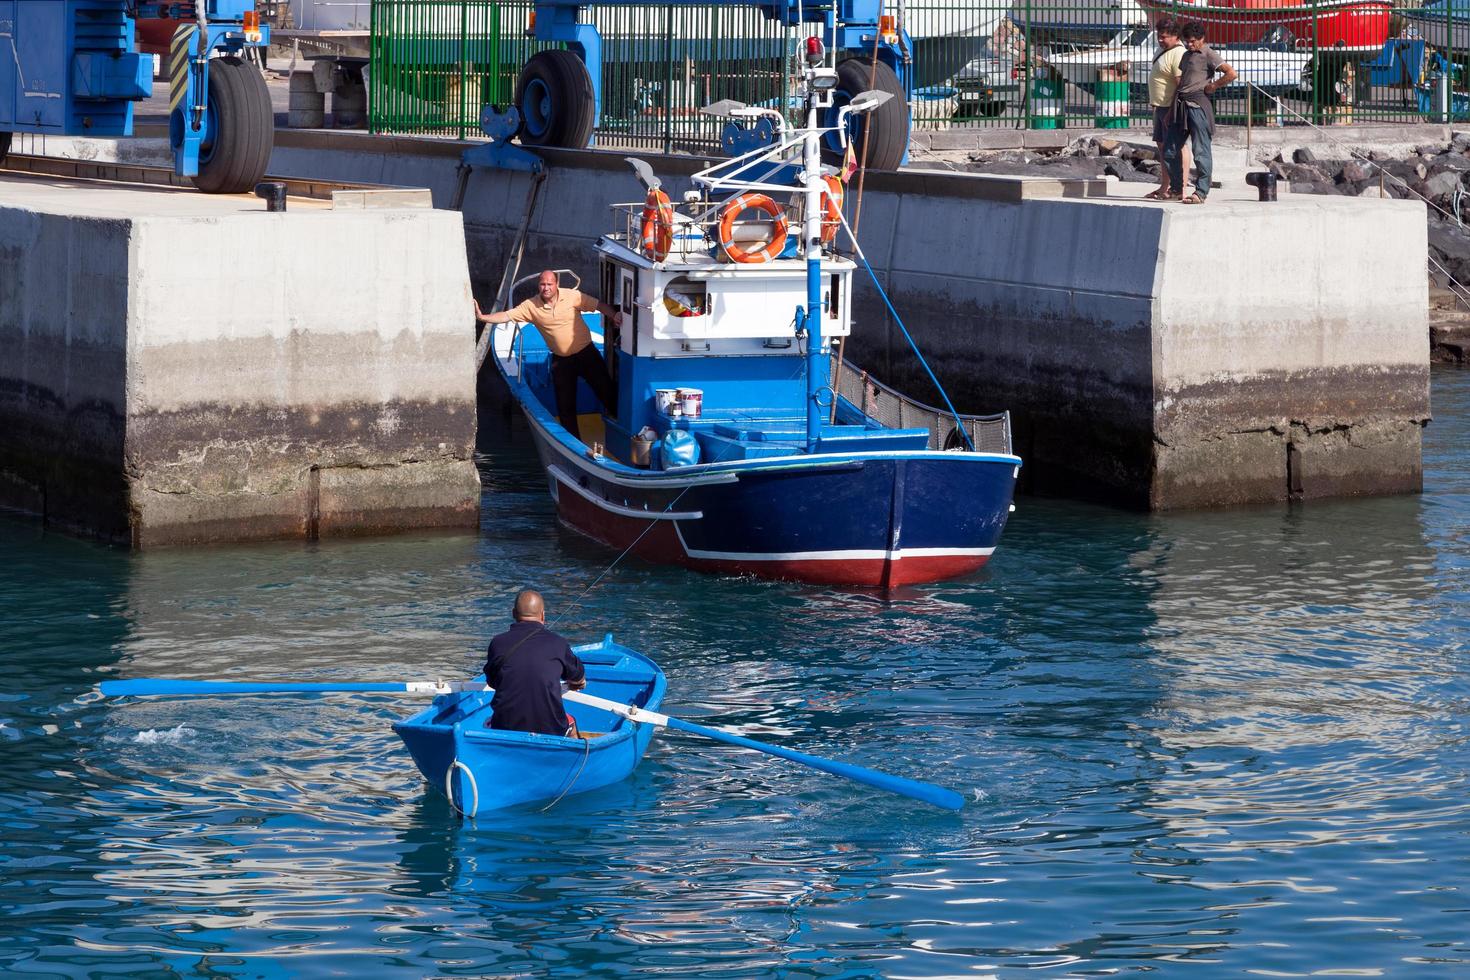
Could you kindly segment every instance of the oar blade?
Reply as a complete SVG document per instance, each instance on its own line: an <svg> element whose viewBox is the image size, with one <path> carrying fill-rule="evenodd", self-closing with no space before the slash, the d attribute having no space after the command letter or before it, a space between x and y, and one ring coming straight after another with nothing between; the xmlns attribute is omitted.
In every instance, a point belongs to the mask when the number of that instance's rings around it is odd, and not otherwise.
<svg viewBox="0 0 1470 980"><path fill-rule="evenodd" d="M669 717L668 727L787 759L830 774L849 779L950 810L961 810L965 803L964 797L952 790L935 785L893 775L864 767L812 755L743 737L676 718Z"/></svg>
<svg viewBox="0 0 1470 980"><path fill-rule="evenodd" d="M408 686L402 682L367 683L363 682L242 682L183 680L163 678L140 678L136 679L102 681L99 685L100 693L110 697L135 696L235 695L278 693L312 694L319 693L404 693Z"/></svg>

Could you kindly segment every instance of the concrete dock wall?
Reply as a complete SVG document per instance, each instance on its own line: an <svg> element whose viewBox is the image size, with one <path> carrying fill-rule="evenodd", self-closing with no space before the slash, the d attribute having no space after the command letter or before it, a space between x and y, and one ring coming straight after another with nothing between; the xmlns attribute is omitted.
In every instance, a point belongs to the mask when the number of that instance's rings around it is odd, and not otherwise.
<svg viewBox="0 0 1470 980"><path fill-rule="evenodd" d="M472 457L476 419L468 272L459 215L433 210L340 211L309 205L269 215L251 198L215 199L185 191L98 190L15 179L0 182L0 350L0 503L42 514L51 523L142 547L213 541L374 533L414 527L475 527L480 486Z"/></svg>
<svg viewBox="0 0 1470 980"><path fill-rule="evenodd" d="M1019 196L1014 182L956 173L908 171L867 175L859 230L865 250L921 348L963 412L1013 411L1024 489L1156 509L1206 507L1304 497L1416 491L1421 486L1420 431L1429 416L1425 230L1422 206L1393 200L1290 198L1271 204L1213 201L1203 209L1095 197L1096 185L1030 182ZM621 153L551 151L544 154L552 172L534 223L523 274L544 266L571 267L595 284L590 242L611 227L607 205L643 196ZM283 132L272 172L428 186L441 207L452 198L460 144ZM463 210L472 272L481 298L493 290L523 209L530 178L522 174L477 172L470 180ZM855 328L848 355L888 383L932 401L936 396L872 288L861 281L854 295ZM645 155L676 196L703 160Z"/></svg>

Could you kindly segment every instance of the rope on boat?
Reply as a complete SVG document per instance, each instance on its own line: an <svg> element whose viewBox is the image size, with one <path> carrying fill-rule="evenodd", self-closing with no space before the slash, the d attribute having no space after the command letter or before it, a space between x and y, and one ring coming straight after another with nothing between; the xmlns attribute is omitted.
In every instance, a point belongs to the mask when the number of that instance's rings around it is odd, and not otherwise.
<svg viewBox="0 0 1470 980"><path fill-rule="evenodd" d="M471 769L456 758L452 759L445 778L445 794L453 808L463 816L474 819L478 811L478 790L477 783ZM453 788L453 776L456 769L463 770L469 782L473 795L473 801L470 811L465 811L455 803Z"/></svg>
<svg viewBox="0 0 1470 980"><path fill-rule="evenodd" d="M569 793L584 770L590 755L590 739L583 738L584 752L581 763L576 772L555 799L542 808L540 812L547 812ZM630 722L636 729L636 722Z"/></svg>
<svg viewBox="0 0 1470 980"><path fill-rule="evenodd" d="M957 429L963 438L967 451L974 452L975 448L959 414L953 405L945 389L927 362L915 341L900 317L867 259L863 250L845 216L838 214L845 229L846 228L856 254L869 274L890 315L899 327L919 361L942 398L946 407L955 421Z"/></svg>
<svg viewBox="0 0 1470 980"><path fill-rule="evenodd" d="M633 550L638 547L638 542L645 538L649 532L659 525L656 519L649 519L647 527L642 528L642 533L635 538L631 545L623 549L622 554L617 555L609 565L604 569L592 581L593 584L582 590L582 594L570 601L562 611L550 624L554 626L561 621L565 619L568 613L576 608L581 603L583 599L587 598L587 594L597 587L597 583L606 578L608 573L617 568L617 563L628 556L628 552ZM684 495L694 488L694 483L688 483L690 484L680 491L678 496L669 501L659 513L662 514L668 514L679 501L684 500ZM807 367L804 367L792 376L792 379L796 378ZM723 463L723 458L717 458L717 460L710 460L710 463Z"/></svg>

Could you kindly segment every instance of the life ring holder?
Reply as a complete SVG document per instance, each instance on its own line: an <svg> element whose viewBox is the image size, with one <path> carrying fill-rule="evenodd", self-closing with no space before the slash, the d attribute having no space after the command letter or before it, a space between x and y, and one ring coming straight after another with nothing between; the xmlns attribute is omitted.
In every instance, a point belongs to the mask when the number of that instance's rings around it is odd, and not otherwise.
<svg viewBox="0 0 1470 980"><path fill-rule="evenodd" d="M785 249L788 227L784 209L769 196L758 193L744 193L724 203L719 213L718 231L721 250L733 263L756 264L772 261ZM759 210L772 218L770 239L762 247L747 250L734 242L734 226L736 218L746 209Z"/></svg>
<svg viewBox="0 0 1470 980"><path fill-rule="evenodd" d="M642 250L646 256L656 262L664 260L668 255L672 246L674 222L674 212L669 196L659 188L652 188L647 195L642 213L641 235L642 239Z"/></svg>

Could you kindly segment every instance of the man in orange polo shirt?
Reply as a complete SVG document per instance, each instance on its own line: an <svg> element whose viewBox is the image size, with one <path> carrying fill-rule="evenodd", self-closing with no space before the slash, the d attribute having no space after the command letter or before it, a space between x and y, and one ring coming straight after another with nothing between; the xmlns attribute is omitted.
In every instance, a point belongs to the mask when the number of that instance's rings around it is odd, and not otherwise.
<svg viewBox="0 0 1470 980"><path fill-rule="evenodd" d="M622 322L622 313L576 289L561 288L555 270L543 270L538 280L538 295L506 311L486 315L475 305L477 318L484 323L529 322L537 328L552 354L551 374L558 417L561 423L574 438L581 439L576 410L576 385L579 377L585 379L605 409L615 410L614 386L604 360L595 347L581 312L598 311L616 326Z"/></svg>

